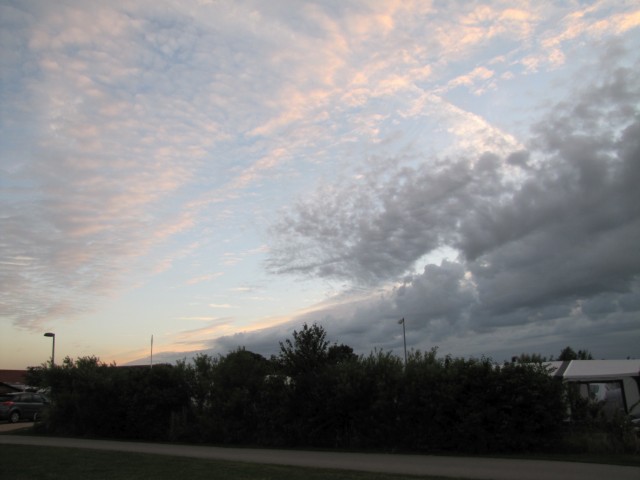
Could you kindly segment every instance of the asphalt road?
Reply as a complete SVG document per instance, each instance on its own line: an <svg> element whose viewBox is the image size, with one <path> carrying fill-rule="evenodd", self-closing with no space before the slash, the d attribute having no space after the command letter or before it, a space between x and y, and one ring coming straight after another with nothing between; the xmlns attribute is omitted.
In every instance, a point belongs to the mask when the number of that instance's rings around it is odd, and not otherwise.
<svg viewBox="0 0 640 480"><path fill-rule="evenodd" d="M77 448L179 456L227 461L364 471L477 479L514 480L640 480L640 468L567 462L459 457L447 457L416 455L374 454L322 452L258 449L246 449L164 444L59 438L18 435L0 435L0 444ZM26 427L30 424L19 424Z"/></svg>

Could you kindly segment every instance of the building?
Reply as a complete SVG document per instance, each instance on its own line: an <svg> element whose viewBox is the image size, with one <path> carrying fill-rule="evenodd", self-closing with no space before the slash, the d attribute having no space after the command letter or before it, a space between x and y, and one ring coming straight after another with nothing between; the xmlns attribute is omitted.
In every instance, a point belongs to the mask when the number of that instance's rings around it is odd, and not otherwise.
<svg viewBox="0 0 640 480"><path fill-rule="evenodd" d="M0 394L5 393L23 391L27 389L26 378L27 370L0 370Z"/></svg>

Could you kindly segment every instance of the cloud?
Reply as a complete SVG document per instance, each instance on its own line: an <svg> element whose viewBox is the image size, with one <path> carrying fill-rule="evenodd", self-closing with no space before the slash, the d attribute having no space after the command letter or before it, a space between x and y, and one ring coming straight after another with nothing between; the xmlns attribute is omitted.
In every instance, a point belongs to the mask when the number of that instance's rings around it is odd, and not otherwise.
<svg viewBox="0 0 640 480"><path fill-rule="evenodd" d="M601 292L599 306L616 304L625 311L635 304L628 291L635 263L611 256L612 242L628 250L624 238L610 235L617 228L633 239L636 199L628 186L636 179L634 143L637 96L630 57L611 45L600 83L552 112L525 143L451 94L453 85L469 88L478 103L506 81L565 65L579 43L632 31L637 25L637 7L603 2L584 7L539 4L507 8L467 3L388 2L309 3L294 9L287 3L266 6L256 2L162 2L2 2L0 37L2 215L0 313L20 328L38 330L50 322L87 317L100 302L162 274L164 281L183 267L182 292L209 279L226 262L229 272L266 253L271 272L294 273L382 289L384 301L375 307L391 315L419 304L417 292L443 292L427 281L431 276L457 293L436 321L440 332L476 318L477 328L490 329L498 312L506 325L518 304L573 312L598 310L582 292ZM565 272L551 272L549 286L575 282L559 301L542 284L523 293L507 287L532 282L560 260L569 266ZM343 298L330 314L321 309L307 315L361 319L354 311L373 313L361 297L351 303ZM447 247L460 255L435 268L424 263L426 255ZM273 226L274 243L253 251L264 240L255 238L283 206L285 212ZM541 249L552 249L548 260L530 265ZM600 280L576 282L587 271L598 272ZM235 251L224 242L243 238ZM362 323L352 321L353 330L363 331ZM219 265L205 265L207 254ZM594 250L599 259L584 260Z"/></svg>
<svg viewBox="0 0 640 480"><path fill-rule="evenodd" d="M562 21L558 25L543 30L536 41L537 45L530 54L526 55L519 61L529 73L537 71L545 66L556 68L566 63L566 57L563 48L569 43L578 39L589 41L593 39L601 40L611 35L619 35L630 29L637 27L640 17L640 13L631 5L625 6L621 11L606 15L606 11L611 7L607 2L597 2L592 4L587 4L569 12L558 11L558 15L562 15Z"/></svg>
<svg viewBox="0 0 640 480"><path fill-rule="evenodd" d="M223 275L223 273L221 272L215 272L217 273L201 275L190 279L186 282L188 283L186 284L193 285L203 282L207 282Z"/></svg>
<svg viewBox="0 0 640 480"><path fill-rule="evenodd" d="M205 326L194 329L182 331L177 335L177 341L182 344L194 344L202 345L202 338L214 334L221 334L229 329L231 322L229 318L215 318L204 318L195 320L207 322Z"/></svg>
<svg viewBox="0 0 640 480"><path fill-rule="evenodd" d="M276 225L273 230L277 242L270 253L269 268L278 273L297 272L333 278L344 278L361 283L373 284L398 277L413 267L414 262L424 255L441 247L454 244L457 226L477 201L483 201L503 193L506 180L499 176L499 158L485 154L474 164L465 160L439 161L388 171L370 171L366 179L355 184L349 182L337 188L325 186L309 200L301 202Z"/></svg>
<svg viewBox="0 0 640 480"><path fill-rule="evenodd" d="M638 117L640 90L633 74L637 66L613 65L615 55L606 58L588 83L576 85L574 97L558 103L533 128L526 150L503 155L479 151L473 158L427 158L421 164L382 171L370 170L364 179L321 188L285 213L273 228L275 243L270 251L269 268L277 273L346 280L356 285L381 285L399 281L402 285L363 305L360 301L346 315L346 322L363 326L372 345L389 333L391 325L376 334L379 320L404 316L417 319L413 330L423 329L432 340L530 325L554 325L553 331L570 325L574 336L582 324L594 330L620 322L620 329L630 328L629 305L637 305L640 257L635 246L640 235L640 198L636 187L640 179L640 124ZM424 256L446 246L460 253L458 259L424 267L422 274L413 273ZM315 318L341 329L330 308Z"/></svg>
<svg viewBox="0 0 640 480"><path fill-rule="evenodd" d="M145 92L143 78L152 73L137 61L136 53L151 52L136 36L144 30L143 22L134 21L126 13L109 8L94 10L90 5L80 6L69 3L58 8L38 11L41 21L32 23L28 6L8 7L21 21L16 24L13 34L24 40L21 59L30 65L34 73L11 81L18 93L12 98L2 98L8 113L20 112L18 118L29 116L23 128L8 145L20 144L3 158L3 171L10 194L3 210L3 227L7 240L3 254L8 258L30 258L26 268L3 269L3 283L8 289L1 311L18 325L36 329L55 318L76 316L90 312L95 301L116 291L123 275L156 245L192 227L194 218L188 213L166 209L166 201L193 178L193 172L210 140L192 135L181 123L192 107L175 98L168 102L153 95L164 87L161 83L154 84L154 93ZM168 116L161 105L176 108ZM150 108L154 97L158 107ZM186 46L190 39L180 39ZM23 307L26 298L30 308Z"/></svg>
<svg viewBox="0 0 640 480"><path fill-rule="evenodd" d="M460 76L449 82L448 87L453 88L462 85L470 87L477 83L484 83L484 85L492 85L487 81L493 77L495 72L483 66L476 68L466 75ZM483 86L484 87L477 87L473 89L474 93L479 94L487 87Z"/></svg>

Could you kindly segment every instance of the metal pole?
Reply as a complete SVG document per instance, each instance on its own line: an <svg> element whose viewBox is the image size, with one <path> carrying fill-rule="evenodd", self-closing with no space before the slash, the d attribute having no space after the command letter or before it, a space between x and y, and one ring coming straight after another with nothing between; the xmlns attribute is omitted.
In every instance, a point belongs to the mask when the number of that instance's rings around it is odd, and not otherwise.
<svg viewBox="0 0 640 480"><path fill-rule="evenodd" d="M152 368L153 364L153 335L151 335L151 343L150 360L150 368Z"/></svg>
<svg viewBox="0 0 640 480"><path fill-rule="evenodd" d="M407 355L406 340L405 321L403 317L402 321L403 331L404 349L405 366L406 368L407 362Z"/></svg>
<svg viewBox="0 0 640 480"><path fill-rule="evenodd" d="M45 337L49 337L52 338L52 346L51 365L52 367L55 366L55 333L49 332L48 332L44 334Z"/></svg>

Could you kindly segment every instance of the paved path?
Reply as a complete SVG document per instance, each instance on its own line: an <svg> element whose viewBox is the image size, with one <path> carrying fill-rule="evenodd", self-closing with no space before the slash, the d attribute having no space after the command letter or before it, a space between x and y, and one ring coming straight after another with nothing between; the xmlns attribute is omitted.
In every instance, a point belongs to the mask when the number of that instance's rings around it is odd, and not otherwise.
<svg viewBox="0 0 640 480"><path fill-rule="evenodd" d="M0 432L5 432L23 429L29 429L34 425L33 422L22 422L14 423L4 422L0 422Z"/></svg>
<svg viewBox="0 0 640 480"><path fill-rule="evenodd" d="M318 452L258 449L218 448L214 447L113 441L8 435L0 435L0 444L15 444L33 446L47 446L144 453L179 456L227 461L364 471L477 479L512 480L640 480L640 468L581 463L504 459L410 455Z"/></svg>

